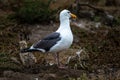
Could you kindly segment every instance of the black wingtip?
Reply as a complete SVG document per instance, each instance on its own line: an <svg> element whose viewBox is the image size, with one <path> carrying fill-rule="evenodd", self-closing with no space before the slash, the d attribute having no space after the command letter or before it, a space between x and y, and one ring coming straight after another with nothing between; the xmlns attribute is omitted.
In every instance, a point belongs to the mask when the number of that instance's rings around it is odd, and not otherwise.
<svg viewBox="0 0 120 80"><path fill-rule="evenodd" d="M27 48L23 48L25 49L21 49L20 52L23 53L29 52L40 51L40 50Z"/></svg>

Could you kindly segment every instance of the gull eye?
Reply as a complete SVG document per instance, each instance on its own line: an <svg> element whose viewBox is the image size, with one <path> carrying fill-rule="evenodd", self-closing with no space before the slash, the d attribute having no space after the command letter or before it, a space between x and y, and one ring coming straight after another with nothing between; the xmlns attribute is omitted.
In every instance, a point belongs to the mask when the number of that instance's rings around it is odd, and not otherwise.
<svg viewBox="0 0 120 80"><path fill-rule="evenodd" d="M71 12L66 12L69 13Z"/></svg>

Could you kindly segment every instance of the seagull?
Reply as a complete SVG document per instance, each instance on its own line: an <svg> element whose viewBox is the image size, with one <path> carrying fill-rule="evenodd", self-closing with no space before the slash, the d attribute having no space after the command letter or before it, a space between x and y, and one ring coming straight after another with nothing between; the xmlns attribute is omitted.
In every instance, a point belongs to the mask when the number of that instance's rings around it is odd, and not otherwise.
<svg viewBox="0 0 120 80"><path fill-rule="evenodd" d="M21 50L22 53L28 52L39 51L44 53L47 52L55 53L56 60L58 67L60 67L59 56L59 52L63 50L68 49L71 45L73 41L73 36L70 26L70 18L76 19L76 15L72 13L68 10L65 9L61 11L59 16L60 20L60 25L58 29L54 32L46 36L42 39L40 40L36 43L31 46L32 47L26 48Z"/></svg>

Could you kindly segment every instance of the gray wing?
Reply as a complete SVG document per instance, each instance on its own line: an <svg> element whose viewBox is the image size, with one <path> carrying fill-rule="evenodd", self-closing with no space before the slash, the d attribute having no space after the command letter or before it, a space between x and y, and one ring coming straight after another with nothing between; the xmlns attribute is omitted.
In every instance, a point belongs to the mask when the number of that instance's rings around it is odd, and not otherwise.
<svg viewBox="0 0 120 80"><path fill-rule="evenodd" d="M49 51L51 47L55 45L60 39L61 41L60 33L55 32L53 33L52 33L47 36L32 46L35 48L40 49L44 49L45 51Z"/></svg>

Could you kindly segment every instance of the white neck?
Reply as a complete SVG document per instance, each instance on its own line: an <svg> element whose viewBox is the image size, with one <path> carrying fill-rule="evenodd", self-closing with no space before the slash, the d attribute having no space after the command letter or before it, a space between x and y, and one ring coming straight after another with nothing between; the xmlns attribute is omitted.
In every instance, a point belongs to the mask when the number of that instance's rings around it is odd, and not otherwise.
<svg viewBox="0 0 120 80"><path fill-rule="evenodd" d="M60 26L56 32L60 32L62 30L66 29L71 31L70 25L70 21L68 17L67 19L60 19Z"/></svg>

